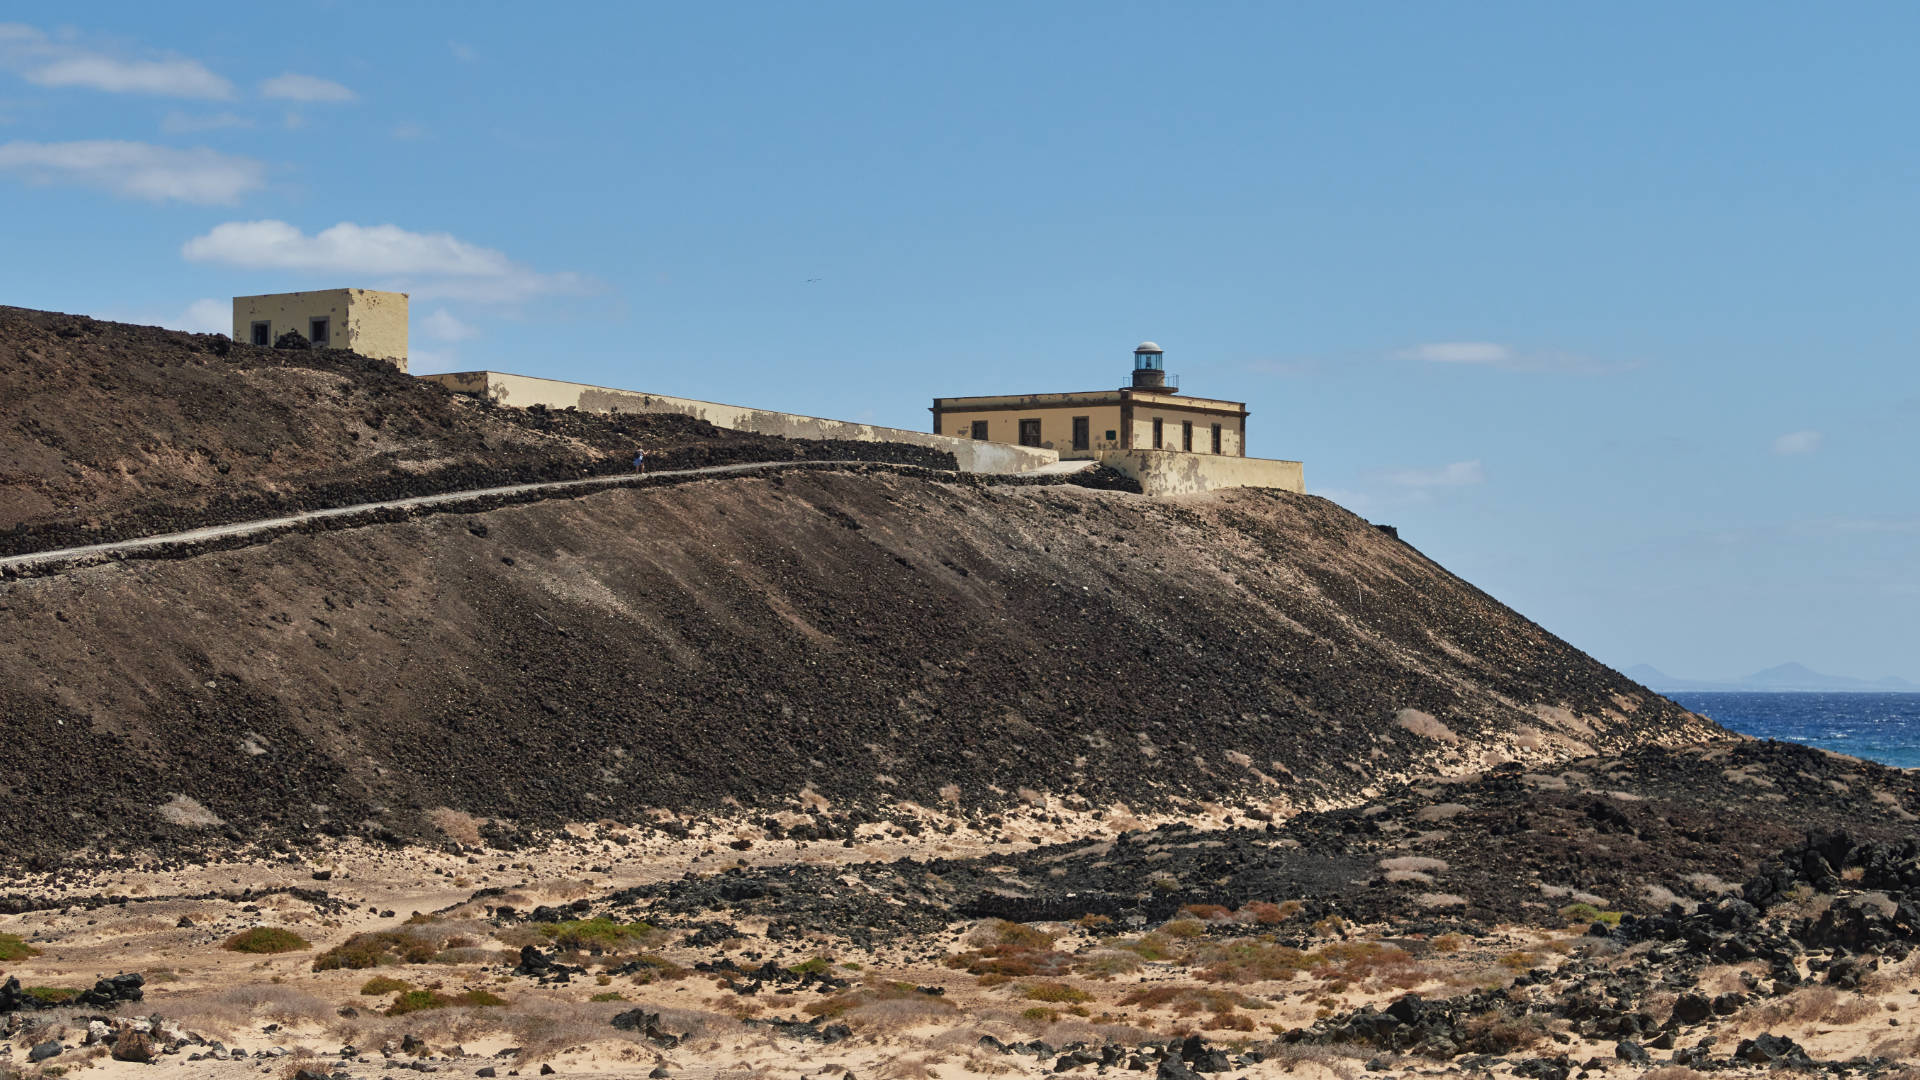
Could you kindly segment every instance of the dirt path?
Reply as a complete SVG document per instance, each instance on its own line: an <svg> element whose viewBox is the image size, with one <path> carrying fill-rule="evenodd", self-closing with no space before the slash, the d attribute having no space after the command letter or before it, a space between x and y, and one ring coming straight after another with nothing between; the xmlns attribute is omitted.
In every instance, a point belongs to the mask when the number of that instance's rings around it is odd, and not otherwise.
<svg viewBox="0 0 1920 1080"><path fill-rule="evenodd" d="M522 496L530 493L555 494L640 483L661 479L727 475L796 467L871 466L873 462L847 461L782 461L735 464L635 474L625 473L579 479L506 485L355 504L99 544L71 547L0 557L0 574L32 570L52 564L58 573L62 563L84 564L97 558L135 555L175 545L203 543L211 540L279 532L308 522L365 515L385 510L429 509L479 499Z"/></svg>

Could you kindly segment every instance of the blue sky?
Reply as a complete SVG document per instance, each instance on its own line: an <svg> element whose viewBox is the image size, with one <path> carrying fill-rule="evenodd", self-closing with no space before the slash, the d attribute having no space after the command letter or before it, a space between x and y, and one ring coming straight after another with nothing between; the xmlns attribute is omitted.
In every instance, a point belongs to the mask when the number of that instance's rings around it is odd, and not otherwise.
<svg viewBox="0 0 1920 1080"><path fill-rule="evenodd" d="M324 3L9 5L0 38L0 302L200 329L224 328L231 294L351 285L410 289L416 371L491 367L924 429L931 396L1117 386L1138 339L1157 339L1189 392L1249 401L1252 453L1305 460L1309 487L1385 523L1449 567L1607 662L1722 678L1791 659L1842 675L1920 677L1920 403L1914 285L1920 276L1920 141L1913 139L1912 55L1920 11L1910 5L1420 5L1099 4L460 5Z"/></svg>

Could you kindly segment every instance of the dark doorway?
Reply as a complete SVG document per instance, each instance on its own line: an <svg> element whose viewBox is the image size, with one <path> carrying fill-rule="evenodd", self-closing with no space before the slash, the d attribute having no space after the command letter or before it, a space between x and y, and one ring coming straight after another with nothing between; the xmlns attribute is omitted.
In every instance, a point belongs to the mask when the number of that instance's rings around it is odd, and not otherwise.
<svg viewBox="0 0 1920 1080"><path fill-rule="evenodd" d="M1152 445L1154 449L1163 449L1163 431L1164 421L1158 417L1152 420Z"/></svg>
<svg viewBox="0 0 1920 1080"><path fill-rule="evenodd" d="M329 320L325 318L312 318L310 322L310 330L309 339L311 344L316 347L323 347L329 345Z"/></svg>
<svg viewBox="0 0 1920 1080"><path fill-rule="evenodd" d="M1072 421L1072 448L1077 451L1082 451L1090 449L1090 417L1074 417Z"/></svg>
<svg viewBox="0 0 1920 1080"><path fill-rule="evenodd" d="M1222 425L1218 423L1211 424L1211 445L1212 453L1218 455L1223 452Z"/></svg>
<svg viewBox="0 0 1920 1080"><path fill-rule="evenodd" d="M983 420L971 421L971 437L976 440L986 440L988 437L988 422Z"/></svg>
<svg viewBox="0 0 1920 1080"><path fill-rule="evenodd" d="M1041 447L1041 420L1037 418L1032 419L1020 419L1019 424L1019 445Z"/></svg>
<svg viewBox="0 0 1920 1080"><path fill-rule="evenodd" d="M253 346L270 347L272 343L271 334L271 326L269 321L256 321L251 324L251 338Z"/></svg>

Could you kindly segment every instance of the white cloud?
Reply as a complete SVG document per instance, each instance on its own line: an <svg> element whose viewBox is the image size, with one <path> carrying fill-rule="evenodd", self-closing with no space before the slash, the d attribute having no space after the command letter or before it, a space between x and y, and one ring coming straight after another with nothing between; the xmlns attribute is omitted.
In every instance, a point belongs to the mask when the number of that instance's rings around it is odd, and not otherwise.
<svg viewBox="0 0 1920 1080"><path fill-rule="evenodd" d="M1512 363L1515 352L1509 347L1501 344L1482 342L1452 342L1423 344L1404 351L1402 355L1406 358L1438 363L1471 364L1494 366L1502 366Z"/></svg>
<svg viewBox="0 0 1920 1080"><path fill-rule="evenodd" d="M1400 359L1447 365L1489 368L1503 371L1598 375L1630 370L1638 366L1637 362L1606 363L1567 353L1523 351L1508 345L1492 342L1437 342L1417 345L1394 354Z"/></svg>
<svg viewBox="0 0 1920 1080"><path fill-rule="evenodd" d="M1484 469L1479 458L1431 468L1415 468L1392 471L1383 476L1386 481L1400 487L1422 489L1469 486L1483 483L1485 479Z"/></svg>
<svg viewBox="0 0 1920 1080"><path fill-rule="evenodd" d="M163 132L171 134L182 134L233 128L249 128L253 126L252 120L230 112L214 114L191 114L172 109L163 117L161 128Z"/></svg>
<svg viewBox="0 0 1920 1080"><path fill-rule="evenodd" d="M408 372L415 375L435 374L461 370L459 359L456 352L451 350L432 350L410 347L408 353Z"/></svg>
<svg viewBox="0 0 1920 1080"><path fill-rule="evenodd" d="M122 195L154 201L179 201L200 204L224 204L264 185L265 167L254 159L220 153L206 148L180 149L135 142L98 140L61 143L11 142L0 144L0 171L12 171L37 184L92 186Z"/></svg>
<svg viewBox="0 0 1920 1080"><path fill-rule="evenodd" d="M422 330L429 336L443 341L455 341L468 340L478 336L478 331L473 327L461 321L442 307L434 311L421 321Z"/></svg>
<svg viewBox="0 0 1920 1080"><path fill-rule="evenodd" d="M1776 438L1771 446L1775 455L1790 456L1810 454L1818 450L1824 442L1824 434L1820 431L1808 429L1784 434Z"/></svg>
<svg viewBox="0 0 1920 1080"><path fill-rule="evenodd" d="M227 100L233 96L233 84L193 59L171 56L155 59L128 59L82 48L65 41L57 41L35 28L22 24L0 24L0 66L17 72L30 83L51 88L84 88L116 93L130 93L209 100Z"/></svg>
<svg viewBox="0 0 1920 1080"><path fill-rule="evenodd" d="M363 226L346 221L311 236L281 220L224 223L184 244L183 255L191 261L217 262L257 269L317 270L377 274L420 274L495 277L511 273L515 266L503 253L461 241L447 233L416 233L391 225Z"/></svg>
<svg viewBox="0 0 1920 1080"><path fill-rule="evenodd" d="M358 100L357 93L340 83L314 76L292 73L286 73L260 83L260 91L263 97L313 103L346 103Z"/></svg>
<svg viewBox="0 0 1920 1080"><path fill-rule="evenodd" d="M224 223L182 245L182 255L190 261L221 263L239 267L389 277L418 301L461 300L485 303L515 303L543 294L588 292L590 284L576 273L543 274L515 262L500 251L465 242L449 234L412 232L391 224L367 226L345 221L311 236L281 220Z"/></svg>
<svg viewBox="0 0 1920 1080"><path fill-rule="evenodd" d="M203 298L193 302L176 317L161 324L167 328L197 333L214 333L227 334L231 330L233 309L231 300L224 301L212 298Z"/></svg>

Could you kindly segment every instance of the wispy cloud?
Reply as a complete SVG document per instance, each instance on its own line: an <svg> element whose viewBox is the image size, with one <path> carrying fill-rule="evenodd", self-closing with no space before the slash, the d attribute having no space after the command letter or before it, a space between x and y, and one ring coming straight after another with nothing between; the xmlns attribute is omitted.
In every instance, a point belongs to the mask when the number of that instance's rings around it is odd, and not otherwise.
<svg viewBox="0 0 1920 1080"><path fill-rule="evenodd" d="M194 59L175 56L152 58L129 58L83 47L66 40L57 40L34 27L16 23L0 24L0 67L15 72L32 84L53 88L82 88L114 93L126 93L208 100L228 100L234 96L233 84Z"/></svg>
<svg viewBox="0 0 1920 1080"><path fill-rule="evenodd" d="M260 161L203 148L179 149L137 142L100 140L54 143L17 141L0 144L0 172L12 172L35 184L94 187L124 196L158 202L176 201L207 205L232 203L242 195L264 185L265 169Z"/></svg>
<svg viewBox="0 0 1920 1080"><path fill-rule="evenodd" d="M391 224L365 226L346 221L312 235L280 220L226 222L182 245L182 256L189 260L250 268L377 276L399 279L417 299L465 299L491 303L512 303L547 294L588 291L586 280L578 275L539 273L514 261L502 252L464 241L446 233L413 232Z"/></svg>
<svg viewBox="0 0 1920 1080"><path fill-rule="evenodd" d="M1426 363L1465 367L1476 367L1513 372L1599 375L1626 371L1637 367L1638 363L1608 363L1565 352L1522 350L1506 344L1491 342L1457 341L1426 343L1401 350L1394 355L1400 359Z"/></svg>
<svg viewBox="0 0 1920 1080"><path fill-rule="evenodd" d="M231 112L223 112L215 114L191 114L177 110L171 110L163 118L161 124L162 131L169 134L185 134L215 130L253 127L254 122L250 119Z"/></svg>
<svg viewBox="0 0 1920 1080"><path fill-rule="evenodd" d="M1383 474L1382 480L1397 487L1415 489L1453 488L1477 485L1485 482L1485 473L1481 460L1475 459L1433 467L1411 468L1390 471Z"/></svg>
<svg viewBox="0 0 1920 1080"><path fill-rule="evenodd" d="M423 331L430 337L445 341L455 341L468 340L478 336L478 330L454 316L443 307L429 314L421 323Z"/></svg>
<svg viewBox="0 0 1920 1080"><path fill-rule="evenodd" d="M456 59L464 63L473 63L479 60L479 53L470 45L463 42L450 40L447 44L450 52Z"/></svg>
<svg viewBox="0 0 1920 1080"><path fill-rule="evenodd" d="M231 329L233 308L231 301L212 298L202 298L191 303L174 319L162 324L168 328L198 333L229 333Z"/></svg>
<svg viewBox="0 0 1920 1080"><path fill-rule="evenodd" d="M358 95L351 89L337 82L304 74L286 73L260 83L260 94L266 98L312 103L349 103L358 100Z"/></svg>
<svg viewBox="0 0 1920 1080"><path fill-rule="evenodd" d="M1818 430L1806 429L1783 434L1777 437L1772 444L1773 453L1782 456L1797 456L1811 454L1820 449L1824 441L1825 435Z"/></svg>

